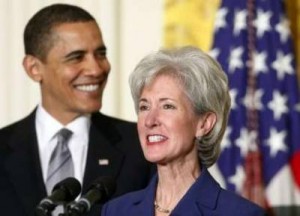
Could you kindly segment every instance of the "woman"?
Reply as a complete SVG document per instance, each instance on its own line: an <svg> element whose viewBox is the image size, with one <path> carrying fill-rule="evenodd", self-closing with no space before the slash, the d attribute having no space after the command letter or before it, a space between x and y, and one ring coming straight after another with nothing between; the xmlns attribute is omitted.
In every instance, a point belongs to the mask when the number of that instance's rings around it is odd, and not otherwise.
<svg viewBox="0 0 300 216"><path fill-rule="evenodd" d="M139 63L130 77L130 86L138 117L138 128L139 136L144 155L147 160L157 165L157 174L152 180L148 187L143 190L131 193L111 201L104 206L102 212L102 216L161 216L172 215L193 216L197 215L210 216L215 215L242 216L260 216L265 214L261 208L247 200L221 188L206 169L215 163L220 153L220 143L226 127L230 106L230 100L227 77L218 63L197 48L186 47L175 50L163 50L147 56Z"/></svg>

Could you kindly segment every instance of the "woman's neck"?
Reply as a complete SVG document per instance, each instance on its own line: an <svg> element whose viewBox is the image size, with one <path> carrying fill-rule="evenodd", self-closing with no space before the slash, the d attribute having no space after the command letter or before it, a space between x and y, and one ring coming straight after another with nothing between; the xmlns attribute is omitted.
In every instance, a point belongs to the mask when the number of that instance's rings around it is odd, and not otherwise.
<svg viewBox="0 0 300 216"><path fill-rule="evenodd" d="M158 165L158 183L156 193L156 210L162 209L166 209L172 211L188 190L200 175L200 164L196 162L191 162L189 163L185 162L185 163L162 165Z"/></svg>

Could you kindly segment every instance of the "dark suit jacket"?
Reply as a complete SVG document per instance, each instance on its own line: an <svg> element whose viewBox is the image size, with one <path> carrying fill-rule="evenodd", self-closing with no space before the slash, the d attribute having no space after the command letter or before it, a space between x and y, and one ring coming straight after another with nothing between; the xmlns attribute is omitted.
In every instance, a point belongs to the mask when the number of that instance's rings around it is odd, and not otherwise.
<svg viewBox="0 0 300 216"><path fill-rule="evenodd" d="M117 183L117 188L114 197L118 196L127 192L143 188L149 183L151 165L145 161L139 144L136 126L136 124L103 115L99 113L92 114L86 166L84 177L82 194L86 193L89 186L97 177L107 175L116 177ZM0 215L7 216L33 216L35 207L41 200L47 196L42 174L39 158L36 132L35 127L35 111L24 119L0 130ZM101 211L99 206L91 209L90 215L99 215ZM106 166L99 165L99 159L108 159L110 164Z"/></svg>
<svg viewBox="0 0 300 216"><path fill-rule="evenodd" d="M200 176L180 201L170 215L173 216L263 216L264 212L260 207L233 193L222 189L205 168L203 168ZM110 201L103 206L102 211L102 216L154 216L154 202L157 183L157 176L155 176L147 188L136 192L133 192Z"/></svg>

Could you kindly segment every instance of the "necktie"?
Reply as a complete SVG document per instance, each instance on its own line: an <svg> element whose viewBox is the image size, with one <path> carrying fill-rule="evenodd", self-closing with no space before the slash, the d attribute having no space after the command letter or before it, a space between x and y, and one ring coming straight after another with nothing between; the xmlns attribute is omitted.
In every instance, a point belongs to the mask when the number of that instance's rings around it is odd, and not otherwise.
<svg viewBox="0 0 300 216"><path fill-rule="evenodd" d="M46 186L48 194L51 194L54 185L65 178L74 176L74 170L73 163L70 151L68 147L68 143L69 139L72 134L73 133L69 130L64 128L57 133L57 144L51 155L49 163L46 184ZM54 214L55 216L55 211Z"/></svg>

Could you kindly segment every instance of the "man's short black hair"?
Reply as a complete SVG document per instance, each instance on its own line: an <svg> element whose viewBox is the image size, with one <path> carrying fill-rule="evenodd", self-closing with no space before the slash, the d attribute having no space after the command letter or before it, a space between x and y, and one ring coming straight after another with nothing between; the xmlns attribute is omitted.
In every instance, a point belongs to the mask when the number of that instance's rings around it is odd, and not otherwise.
<svg viewBox="0 0 300 216"><path fill-rule="evenodd" d="M53 4L43 8L35 14L33 16L28 22L25 28L24 33L24 40L25 54L32 55L42 60L45 60L49 51L52 47L54 40L52 37L53 29L57 26L64 23L85 22L91 21L95 21L94 17L89 13L85 10L77 6L66 4Z"/></svg>

